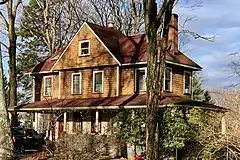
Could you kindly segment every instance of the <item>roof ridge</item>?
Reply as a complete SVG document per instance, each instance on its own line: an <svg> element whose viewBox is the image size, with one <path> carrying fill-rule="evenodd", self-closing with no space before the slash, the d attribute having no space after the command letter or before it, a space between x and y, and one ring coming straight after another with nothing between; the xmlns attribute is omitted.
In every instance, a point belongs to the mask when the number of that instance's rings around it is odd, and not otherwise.
<svg viewBox="0 0 240 160"><path fill-rule="evenodd" d="M120 33L125 36L126 36L123 32L119 30L114 27L108 27L97 24L96 24L86 21L85 24L86 22L89 26L89 24L94 26L99 27L103 29L105 29L111 31L116 31Z"/></svg>

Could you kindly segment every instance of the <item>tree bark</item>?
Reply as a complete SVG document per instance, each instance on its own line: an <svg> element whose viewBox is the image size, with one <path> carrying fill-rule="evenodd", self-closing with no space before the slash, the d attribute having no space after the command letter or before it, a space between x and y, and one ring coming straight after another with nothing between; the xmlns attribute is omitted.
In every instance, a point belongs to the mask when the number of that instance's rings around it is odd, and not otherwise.
<svg viewBox="0 0 240 160"><path fill-rule="evenodd" d="M15 33L15 29L14 25L15 17L12 16L9 20L10 21L9 26L9 85L10 83L9 88L10 95L9 100L9 106L12 107L16 106L17 104L17 90L16 73L16 42L17 38Z"/></svg>
<svg viewBox="0 0 240 160"><path fill-rule="evenodd" d="M1 43L0 45L0 82L0 127L1 125L0 132L0 159L4 159L2 160L8 159L12 159L13 155L12 153L13 149L13 146L11 138L10 124L7 109L5 99L5 92L3 82L3 71L2 58L1 47Z"/></svg>
<svg viewBox="0 0 240 160"><path fill-rule="evenodd" d="M146 124L146 160L159 160L159 144L156 142L160 142L159 138L160 138L157 127L157 115L160 102L162 94L163 82L165 67L165 59L166 55L169 50L168 43L168 25L170 21L169 17L171 17L173 5L176 0L164 0L161 8L157 14L157 3L153 0L144 0L145 30L148 44L147 53L148 51L147 71L147 101ZM162 36L157 34L160 26L162 35ZM161 40L158 39L161 37Z"/></svg>
<svg viewBox="0 0 240 160"><path fill-rule="evenodd" d="M13 107L17 105L17 90L16 71L16 44L17 38L15 30L15 26L16 12L17 8L21 1L19 0L16 4L14 9L13 6L13 0L9 0L8 5L7 3L8 17L8 28L9 38L9 61L9 96L7 104L7 107ZM16 111L12 113L12 118L11 123L14 125L19 125L17 124L18 120Z"/></svg>

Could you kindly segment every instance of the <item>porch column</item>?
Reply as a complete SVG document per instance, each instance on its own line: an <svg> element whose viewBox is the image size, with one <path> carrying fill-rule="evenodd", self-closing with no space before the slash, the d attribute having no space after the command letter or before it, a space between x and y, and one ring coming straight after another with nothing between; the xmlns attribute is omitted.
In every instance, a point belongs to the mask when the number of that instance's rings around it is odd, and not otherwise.
<svg viewBox="0 0 240 160"><path fill-rule="evenodd" d="M53 141L53 133L51 129L49 132L49 140L52 141Z"/></svg>
<svg viewBox="0 0 240 160"><path fill-rule="evenodd" d="M68 123L67 121L68 125L68 132L69 134L73 134L74 131L73 130L74 126L73 125L74 121L73 123L74 119L73 118L73 112L70 112L68 116Z"/></svg>
<svg viewBox="0 0 240 160"><path fill-rule="evenodd" d="M59 136L59 121L56 121L55 128L55 140L57 140Z"/></svg>
<svg viewBox="0 0 240 160"><path fill-rule="evenodd" d="M34 120L35 118L34 123L34 128L37 132L38 130L38 113L36 111L34 114Z"/></svg>
<svg viewBox="0 0 240 160"><path fill-rule="evenodd" d="M96 110L95 123L95 132L99 132L99 126L98 128L99 122L99 112L100 111Z"/></svg>
<svg viewBox="0 0 240 160"><path fill-rule="evenodd" d="M8 114L10 122L11 122L12 118L12 115L9 111Z"/></svg>
<svg viewBox="0 0 240 160"><path fill-rule="evenodd" d="M63 127L63 131L66 132L67 130L67 112L64 112L64 116Z"/></svg>

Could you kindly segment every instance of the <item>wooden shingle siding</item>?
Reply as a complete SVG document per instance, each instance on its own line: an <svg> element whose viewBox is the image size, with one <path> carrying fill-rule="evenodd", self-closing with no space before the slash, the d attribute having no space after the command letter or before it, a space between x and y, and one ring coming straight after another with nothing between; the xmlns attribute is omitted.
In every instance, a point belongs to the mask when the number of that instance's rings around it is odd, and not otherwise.
<svg viewBox="0 0 240 160"><path fill-rule="evenodd" d="M183 74L184 70L181 69L183 68L179 68L172 66L172 90L174 94L182 96L184 94L183 89Z"/></svg>
<svg viewBox="0 0 240 160"><path fill-rule="evenodd" d="M135 78L134 74L134 70L136 69L132 68L121 68L120 71L120 95L133 94L134 92L135 87L134 87L135 85L134 76Z"/></svg>
<svg viewBox="0 0 240 160"><path fill-rule="evenodd" d="M131 94L135 93L135 68L121 68L120 79L120 94L123 95L127 94ZM183 90L184 84L184 71L187 71L182 67L171 65L166 66L172 68L172 92L177 95L182 96L184 95L184 88ZM139 93L141 94L142 93L147 93L143 91ZM144 66L139 67L140 68ZM190 71L189 69L188 71Z"/></svg>
<svg viewBox="0 0 240 160"><path fill-rule="evenodd" d="M89 67L97 66L110 65L114 65L118 63L116 61L109 53L97 38L91 31L87 25L84 25L76 36L74 40L72 41L67 49L63 55L57 63L53 70L70 69L74 68ZM90 55L84 56L79 56L79 41L81 41L82 40L90 40Z"/></svg>
<svg viewBox="0 0 240 160"><path fill-rule="evenodd" d="M101 69L99 68L86 69L70 71L65 71L61 73L61 82L60 86L61 94L61 99L75 98L85 98L108 97L112 97L116 96L116 67L106 67ZM104 71L103 91L103 93L93 93L93 71ZM82 90L81 94L71 94L72 73L79 73L77 72L81 72L82 76L82 82L81 87L82 85L81 92Z"/></svg>
<svg viewBox="0 0 240 160"><path fill-rule="evenodd" d="M57 74L53 75L53 89L52 96L44 96L44 76L37 75L35 78L35 101L50 99L55 98L67 99L72 98L86 98L109 97L113 97L117 95L116 91L117 81L117 67L103 67L99 68L91 68L65 71L61 71L60 76L60 88L59 86L59 75ZM119 95L135 94L135 68L120 68L119 88ZM172 65L167 67L172 68L172 91L175 95L184 96L184 71L187 71L182 67ZM103 71L104 73L103 89L103 93L93 93L93 71ZM82 77L81 90L81 94L72 94L72 73L78 73L81 72ZM139 92L142 93L147 93L145 92ZM59 89L61 90L59 94ZM48 76L50 75L45 75Z"/></svg>
<svg viewBox="0 0 240 160"><path fill-rule="evenodd" d="M56 98L58 98L59 84L59 76L56 72L55 74L51 75L52 74L40 75L35 76L35 101L46 100ZM51 76L54 78L52 79L53 81L52 96L44 96L44 76Z"/></svg>

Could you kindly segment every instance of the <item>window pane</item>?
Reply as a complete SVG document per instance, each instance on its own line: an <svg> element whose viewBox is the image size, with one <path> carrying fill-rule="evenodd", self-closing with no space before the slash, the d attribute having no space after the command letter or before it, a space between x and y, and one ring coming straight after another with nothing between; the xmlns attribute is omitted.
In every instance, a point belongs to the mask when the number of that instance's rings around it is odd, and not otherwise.
<svg viewBox="0 0 240 160"><path fill-rule="evenodd" d="M165 81L165 90L170 91L170 81L166 80Z"/></svg>
<svg viewBox="0 0 240 160"><path fill-rule="evenodd" d="M51 96L52 94L52 78L50 77L46 78L45 79L45 95L47 96Z"/></svg>
<svg viewBox="0 0 240 160"><path fill-rule="evenodd" d="M165 77L164 84L165 88L164 89L168 91L170 91L171 79L171 69L170 68L166 68L165 71Z"/></svg>
<svg viewBox="0 0 240 160"><path fill-rule="evenodd" d="M190 80L191 76L190 73L185 72L185 93L190 93L190 89L191 87L190 88L191 84Z"/></svg>
<svg viewBox="0 0 240 160"><path fill-rule="evenodd" d="M78 75L73 75L73 93L76 94L80 94L80 74L76 74Z"/></svg>
<svg viewBox="0 0 240 160"><path fill-rule="evenodd" d="M102 82L103 84L102 79L102 72L97 72L99 73L95 73L95 77L94 88L94 92L102 92Z"/></svg>
<svg viewBox="0 0 240 160"><path fill-rule="evenodd" d="M84 55L89 54L89 49L88 48L86 49L81 49L81 54Z"/></svg>
<svg viewBox="0 0 240 160"><path fill-rule="evenodd" d="M89 42L85 42L81 43L81 48L88 48L89 46Z"/></svg>
<svg viewBox="0 0 240 160"><path fill-rule="evenodd" d="M171 77L170 73L171 75L171 70L168 68L166 68L165 73L165 78L166 80L170 80L170 75Z"/></svg>
<svg viewBox="0 0 240 160"><path fill-rule="evenodd" d="M137 83L136 86L137 87L136 90L144 90L142 91L146 90L146 83L145 74L145 70L136 70L136 79L137 77L136 82Z"/></svg>

